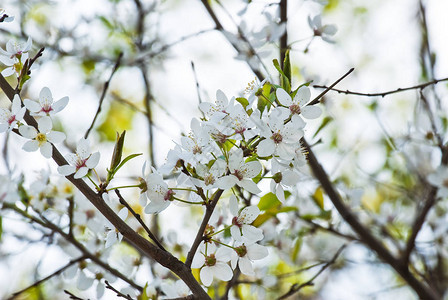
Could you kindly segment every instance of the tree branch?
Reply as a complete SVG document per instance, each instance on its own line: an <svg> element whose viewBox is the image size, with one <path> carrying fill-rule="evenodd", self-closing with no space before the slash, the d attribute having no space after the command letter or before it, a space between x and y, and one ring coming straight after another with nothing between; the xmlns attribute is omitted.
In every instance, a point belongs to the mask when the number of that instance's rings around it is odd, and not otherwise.
<svg viewBox="0 0 448 300"><path fill-rule="evenodd" d="M314 175L318 180L338 212L357 234L360 238L361 242L368 246L368 248L376 252L380 259L381 259L391 266L410 286L422 299L440 299L441 296L417 279L409 270L407 265L403 263L403 261L394 257L383 245L380 241L376 239L368 229L362 224L359 221L349 208L344 203L330 181L325 171L318 161L309 145L306 142L302 137L302 143L308 154L308 161Z"/></svg>
<svg viewBox="0 0 448 300"><path fill-rule="evenodd" d="M328 87L324 85L313 85L314 88L321 88L334 91L340 93L350 95L354 95L370 97L374 97L378 96L380 97L384 97L388 95L405 91L417 89L423 89L429 86L439 83L439 82L448 81L448 78L438 79L421 84L409 87L403 88L397 88L399 89L384 92L370 93L365 93L346 90L342 90L333 88L333 85L329 87Z"/></svg>

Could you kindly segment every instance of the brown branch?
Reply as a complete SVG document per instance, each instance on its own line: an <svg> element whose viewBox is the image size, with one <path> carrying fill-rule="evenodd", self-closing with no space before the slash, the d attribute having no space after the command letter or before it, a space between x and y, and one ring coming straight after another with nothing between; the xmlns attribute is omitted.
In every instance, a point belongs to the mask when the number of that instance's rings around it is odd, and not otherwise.
<svg viewBox="0 0 448 300"><path fill-rule="evenodd" d="M324 85L313 85L314 88L321 88L334 91L340 93L350 95L354 95L370 97L374 97L378 96L380 97L384 97L388 95L405 91L417 89L423 89L427 87L438 83L444 81L448 81L448 76L447 78L439 79L431 81L421 84L409 87L403 88L397 88L399 89L384 92L370 93L365 93L346 90L342 90L333 88L332 86L328 87Z"/></svg>
<svg viewBox="0 0 448 300"><path fill-rule="evenodd" d="M66 290L64 290L64 293L68 294L70 297L70 299L77 300L85 300L82 298L78 297L70 292Z"/></svg>
<svg viewBox="0 0 448 300"><path fill-rule="evenodd" d="M76 179L71 175L66 177L98 210L104 216L108 219L115 228L135 246L150 256L156 261L176 274L185 282L197 299L211 299L194 277L191 272L190 268L184 264L171 254L162 250L148 241L137 233L128 225L105 203L100 195L96 193L88 186L84 180L80 179ZM0 73L0 86L11 100L12 101L15 92ZM59 166L68 164L64 158L53 144L53 153L52 158ZM26 114L24 118L27 123L37 127L37 123L34 118Z"/></svg>
<svg viewBox="0 0 448 300"><path fill-rule="evenodd" d="M354 68L351 68L350 70L338 79L332 84L328 87L325 87L325 90L322 92L317 96L310 102L306 105L314 105L320 102L320 98L322 98L328 91L332 90L334 86L335 86L344 79L351 73L354 71ZM317 86L312 86L315 87Z"/></svg>
<svg viewBox="0 0 448 300"><path fill-rule="evenodd" d="M86 257L87 256L82 256L78 258L73 260L72 260L64 266L42 279L37 281L31 285L19 291L12 294L13 295L6 300L12 300L16 298L17 296L30 289L37 286L46 281L57 275L58 275L71 266L76 263L85 259Z"/></svg>
<svg viewBox="0 0 448 300"><path fill-rule="evenodd" d="M203 234L212 214L217 203L221 196L223 192L224 191L220 189L215 192L215 193L211 202L206 205L206 211L203 219L199 229L198 230L196 237L188 253L186 260L185 265L190 268L194 256L203 238Z"/></svg>
<svg viewBox="0 0 448 300"><path fill-rule="evenodd" d="M314 276L307 281L299 285L297 284L293 284L288 292L278 298L278 300L285 299L293 295L299 291L303 288L307 286L311 286L314 285L314 280L329 267L333 264L334 264L336 260L342 252L346 246L345 244L341 246L331 260L326 263Z"/></svg>
<svg viewBox="0 0 448 300"><path fill-rule="evenodd" d="M119 291L112 286L110 284L107 280L105 280L105 284L106 288L111 290L117 294L117 297L122 298L124 298L130 300L134 300L131 296L127 294L127 295L124 294Z"/></svg>
<svg viewBox="0 0 448 300"><path fill-rule="evenodd" d="M116 189L115 192L119 198L119 202L127 208L137 220L141 225L147 233L148 235L159 248L165 251L167 251L158 240L155 236L146 225L143 221L140 215L133 210L132 208L125 200L122 196L118 189Z"/></svg>
<svg viewBox="0 0 448 300"><path fill-rule="evenodd" d="M302 143L308 154L308 161L311 169L314 175L318 180L330 199L334 206L341 216L359 236L362 243L377 254L379 258L391 266L409 285L422 299L440 299L440 295L417 279L409 270L407 265L400 259L395 258L373 234L362 224L359 221L350 209L343 201L333 186L326 172L318 161L310 147L302 137Z"/></svg>
<svg viewBox="0 0 448 300"><path fill-rule="evenodd" d="M283 65L285 57L285 54L289 47L288 46L288 32L286 28L284 33L280 38L280 63L282 67L282 69L284 69L284 65ZM287 21L287 0L281 0L279 6L280 4L280 24L284 23L286 27Z"/></svg>
<svg viewBox="0 0 448 300"><path fill-rule="evenodd" d="M103 87L102 93L99 101L98 108L95 114L91 124L87 130L84 136L86 140L88 136L93 127L96 120L98 116L101 111L103 102L105 98L108 89L113 76L119 67L122 59L123 53L121 52L118 56L117 60L111 73L108 80L105 83Z"/></svg>

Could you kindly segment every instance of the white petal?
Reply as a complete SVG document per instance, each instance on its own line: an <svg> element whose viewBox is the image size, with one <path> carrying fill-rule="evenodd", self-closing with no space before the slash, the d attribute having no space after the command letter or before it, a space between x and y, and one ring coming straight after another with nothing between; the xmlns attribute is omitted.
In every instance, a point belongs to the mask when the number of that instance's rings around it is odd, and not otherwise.
<svg viewBox="0 0 448 300"><path fill-rule="evenodd" d="M41 105L42 106L50 104L50 106L53 102L53 100L51 92L49 88L47 87L43 87L40 92L39 95L39 102Z"/></svg>
<svg viewBox="0 0 448 300"><path fill-rule="evenodd" d="M257 147L257 154L261 157L265 157L269 156L273 154L275 150L275 144L273 140L269 138L265 138L267 139L261 141Z"/></svg>
<svg viewBox="0 0 448 300"><path fill-rule="evenodd" d="M28 99L24 99L24 104L27 109L31 112L36 113L40 111L41 110L41 106L35 101Z"/></svg>
<svg viewBox="0 0 448 300"><path fill-rule="evenodd" d="M40 151L42 155L46 158L51 158L52 154L52 152L53 148L51 143L47 142L46 142L40 146Z"/></svg>
<svg viewBox="0 0 448 300"><path fill-rule="evenodd" d="M121 218L119 219L125 220L127 218L128 214L128 209L125 207L123 208L119 211L118 216Z"/></svg>
<svg viewBox="0 0 448 300"><path fill-rule="evenodd" d="M23 137L31 139L35 138L37 135L37 131L34 127L26 125L24 125L19 127L19 132Z"/></svg>
<svg viewBox="0 0 448 300"><path fill-rule="evenodd" d="M75 179L78 179L83 177L87 175L88 171L88 168L86 167L81 167L78 171L77 170L74 176ZM76 168L74 169L76 170Z"/></svg>
<svg viewBox="0 0 448 300"><path fill-rule="evenodd" d="M300 87L295 96L293 102L299 104L300 107L304 106L306 104L310 101L311 94L310 90L307 86L304 86Z"/></svg>
<svg viewBox="0 0 448 300"><path fill-rule="evenodd" d="M8 77L14 74L15 72L13 68L12 67L10 68L5 68L1 73L4 77Z"/></svg>
<svg viewBox="0 0 448 300"><path fill-rule="evenodd" d="M216 252L215 256L217 260L218 261L222 262L226 262L230 261L233 250L227 247L220 247Z"/></svg>
<svg viewBox="0 0 448 300"><path fill-rule="evenodd" d="M234 240L239 242L242 241L240 228L237 226L235 225L230 228L231 235Z"/></svg>
<svg viewBox="0 0 448 300"><path fill-rule="evenodd" d="M83 159L87 158L90 154L90 149L88 140L81 138L78 142L76 152L81 158L82 159Z"/></svg>
<svg viewBox="0 0 448 300"><path fill-rule="evenodd" d="M215 184L218 188L226 190L232 187L236 184L238 180L235 176L231 175L227 175L229 176L225 176L218 179Z"/></svg>
<svg viewBox="0 0 448 300"><path fill-rule="evenodd" d="M64 166L59 166L57 169L59 174L64 175L62 176L67 176L76 172L76 168L74 166L68 165L62 165Z"/></svg>
<svg viewBox="0 0 448 300"><path fill-rule="evenodd" d="M46 135L48 140L49 141L53 143L61 143L66 137L65 133L57 131L51 131Z"/></svg>
<svg viewBox="0 0 448 300"><path fill-rule="evenodd" d="M78 281L77 285L78 289L82 290L86 290L92 286L94 280L93 278L89 278L83 273L85 272L80 272L78 279Z"/></svg>
<svg viewBox="0 0 448 300"><path fill-rule="evenodd" d="M216 263L216 264L213 269L213 273L215 277L223 281L228 281L233 277L233 273L232 270L228 264L220 263Z"/></svg>
<svg viewBox="0 0 448 300"><path fill-rule="evenodd" d="M206 286L210 286L213 280L213 273L211 269L212 268L205 266L207 267L203 267L200 272L200 276L202 283Z"/></svg>
<svg viewBox="0 0 448 300"><path fill-rule="evenodd" d="M39 144L38 141L34 140L29 140L31 141L27 141L23 146L22 149L28 152L32 152L37 150L39 148Z"/></svg>
<svg viewBox="0 0 448 300"><path fill-rule="evenodd" d="M283 187L280 185L279 184L276 190L276 193L275 193L278 199L283 203L285 202L285 199Z"/></svg>
<svg viewBox="0 0 448 300"><path fill-rule="evenodd" d="M262 167L260 162L258 161L251 161L244 164L245 173L245 177L250 178L256 177L262 170Z"/></svg>
<svg viewBox="0 0 448 300"><path fill-rule="evenodd" d="M252 262L246 257L241 257L238 263L241 273L249 276L254 275L253 267L252 266Z"/></svg>
<svg viewBox="0 0 448 300"><path fill-rule="evenodd" d="M261 240L264 238L263 231L260 229L250 225L243 225L242 228L242 233L244 238L249 241L253 242Z"/></svg>
<svg viewBox="0 0 448 300"><path fill-rule="evenodd" d="M293 102L290 95L283 89L282 88L278 88L276 91L277 98L279 102L283 105L284 105L288 107L292 105L293 103Z"/></svg>
<svg viewBox="0 0 448 300"><path fill-rule="evenodd" d="M41 133L46 133L50 132L53 126L51 118L47 116L44 116L38 120L38 128Z"/></svg>
<svg viewBox="0 0 448 300"><path fill-rule="evenodd" d="M249 179L244 179L236 183L247 191L251 193L256 194L260 193L261 191L258 187L256 183Z"/></svg>
<svg viewBox="0 0 448 300"><path fill-rule="evenodd" d="M54 113L60 112L61 110L65 108L69 101L69 98L66 96L55 102L52 106Z"/></svg>
<svg viewBox="0 0 448 300"><path fill-rule="evenodd" d="M248 206L243 209L240 213L239 217L239 221L245 224L250 224L257 218L260 213L260 209L257 206L253 205L252 206Z"/></svg>
<svg viewBox="0 0 448 300"><path fill-rule="evenodd" d="M322 114L322 110L319 107L315 106L305 106L304 108L303 106L301 113L303 116L304 117L308 119L313 119L317 118Z"/></svg>
<svg viewBox="0 0 448 300"><path fill-rule="evenodd" d="M229 208L232 215L237 216L238 214L238 203L237 199L235 195L231 195L230 199L229 200Z"/></svg>
<svg viewBox="0 0 448 300"><path fill-rule="evenodd" d="M92 154L86 162L86 166L90 169L94 168L96 167L98 163L100 158L100 153L98 152L96 152Z"/></svg>
<svg viewBox="0 0 448 300"><path fill-rule="evenodd" d="M267 255L268 257L268 252L267 247L258 244L254 244L247 247L247 255L249 259L254 260L259 260L265 258Z"/></svg>
<svg viewBox="0 0 448 300"><path fill-rule="evenodd" d="M194 256L192 261L191 268L201 268L204 264L204 255L198 251Z"/></svg>

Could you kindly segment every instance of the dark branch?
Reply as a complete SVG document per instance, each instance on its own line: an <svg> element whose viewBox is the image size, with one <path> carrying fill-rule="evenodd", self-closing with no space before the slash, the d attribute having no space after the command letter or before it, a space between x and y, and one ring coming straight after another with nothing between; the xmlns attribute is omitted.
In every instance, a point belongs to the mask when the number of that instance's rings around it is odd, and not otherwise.
<svg viewBox="0 0 448 300"><path fill-rule="evenodd" d="M133 210L132 208L125 200L121 195L121 194L118 189L115 192L119 198L120 203L126 207L138 221L147 233L148 235L159 248L165 251L167 250L161 245L161 244L155 236L146 225L143 221L140 215Z"/></svg>
<svg viewBox="0 0 448 300"><path fill-rule="evenodd" d="M438 83L444 81L448 81L448 76L447 78L439 79L428 82L422 84L404 88L397 88L399 89L384 92L370 93L365 93L346 90L335 89L331 86L329 87L321 85L313 85L314 88L321 88L338 92L339 93L350 95L354 95L370 97L374 97L378 96L380 97L384 97L388 95L405 91L417 89L423 89L427 87Z"/></svg>

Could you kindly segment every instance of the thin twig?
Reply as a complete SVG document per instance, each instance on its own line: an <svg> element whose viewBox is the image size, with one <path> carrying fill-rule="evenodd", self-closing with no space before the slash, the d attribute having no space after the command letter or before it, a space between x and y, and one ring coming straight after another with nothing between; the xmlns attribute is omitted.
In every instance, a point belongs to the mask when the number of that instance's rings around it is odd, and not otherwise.
<svg viewBox="0 0 448 300"><path fill-rule="evenodd" d="M84 136L86 140L89 135L90 131L92 130L96 120L98 116L101 111L103 102L105 98L108 89L113 76L119 67L122 59L123 53L121 52L118 56L117 60L111 73L108 80L105 83L103 87L102 93L99 101L98 108L95 114L91 124L87 130Z"/></svg>
<svg viewBox="0 0 448 300"><path fill-rule="evenodd" d="M307 286L311 286L314 285L314 280L323 272L329 267L336 262L336 260L342 252L346 246L344 243L338 250L331 260L324 265L322 267L314 276L307 281L299 285L300 284L293 284L290 289L287 293L278 298L278 300L285 299L293 295L299 291L303 288Z"/></svg>
<svg viewBox="0 0 448 300"><path fill-rule="evenodd" d="M200 87L195 68L194 62L192 60L191 63L193 73L196 86L196 90L197 92L199 105L203 102L201 96L200 91ZM203 111L201 109L200 111L201 113L204 118L205 118L205 115Z"/></svg>
<svg viewBox="0 0 448 300"><path fill-rule="evenodd" d="M139 214L135 212L122 196L118 189L116 189L115 192L119 198L119 202L127 208L137 220L141 225L147 233L148 235L159 248L165 251L167 251L158 240L155 236L146 225Z"/></svg>
<svg viewBox="0 0 448 300"><path fill-rule="evenodd" d="M106 288L111 290L117 294L117 297L122 298L124 298L130 300L135 300L128 294L126 295L117 290L112 286L110 284L106 279L105 282Z"/></svg>
<svg viewBox="0 0 448 300"><path fill-rule="evenodd" d="M85 299L78 297L70 292L66 290L64 290L64 293L68 294L70 297L70 299L77 300L85 300Z"/></svg>
<svg viewBox="0 0 448 300"><path fill-rule="evenodd" d="M8 300L12 300L16 298L17 296L34 287L36 287L42 283L61 273L68 268L74 264L87 258L85 255L82 256L76 259L70 261L64 266L42 279L37 281L31 285L17 292L13 293L11 297L8 298Z"/></svg>
<svg viewBox="0 0 448 300"><path fill-rule="evenodd" d="M397 88L399 89L384 92L370 93L357 92L353 91L346 90L334 89L332 86L328 87L323 85L313 85L314 88L321 88L349 95L354 95L370 97L374 97L378 96L380 97L384 97L388 95L405 91L417 89L423 89L427 87L438 83L444 81L448 81L448 78L438 79L421 84L409 87L403 88Z"/></svg>
<svg viewBox="0 0 448 300"><path fill-rule="evenodd" d="M338 79L331 85L329 87L325 87L325 90L322 92L310 102L306 105L314 105L320 102L320 98L322 97L335 86L344 79L351 73L354 71L354 68L351 68L350 70ZM313 87L315 87L314 85Z"/></svg>
<svg viewBox="0 0 448 300"><path fill-rule="evenodd" d="M203 238L203 234L213 212L215 207L223 192L223 189L218 189L220 190L216 191L211 202L207 204L205 214L201 224L199 228L195 239L189 251L186 259L185 264L188 268L190 268L194 256Z"/></svg>

